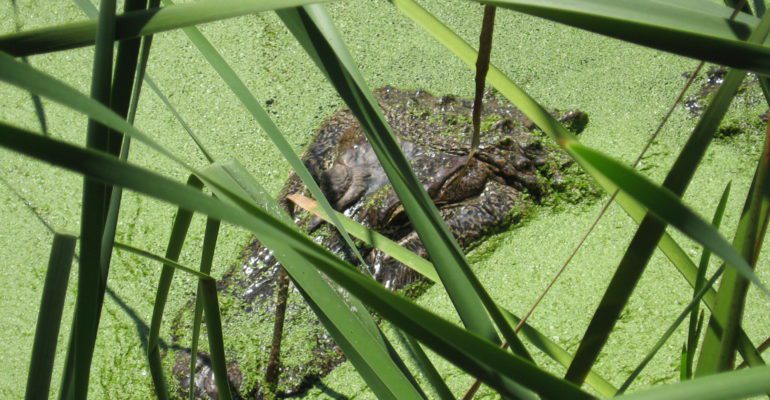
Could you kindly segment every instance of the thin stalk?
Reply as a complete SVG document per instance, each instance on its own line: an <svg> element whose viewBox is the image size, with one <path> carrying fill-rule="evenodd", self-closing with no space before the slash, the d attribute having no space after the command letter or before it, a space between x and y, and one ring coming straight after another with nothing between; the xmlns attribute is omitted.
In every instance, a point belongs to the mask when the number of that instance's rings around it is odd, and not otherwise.
<svg viewBox="0 0 770 400"><path fill-rule="evenodd" d="M486 77L489 67L493 35L496 6L485 5L481 31L479 41L479 50L476 64L475 83L475 93L472 112L472 122L473 130L471 148L468 157L469 162L475 153L480 143L480 124L483 107L483 99Z"/></svg>
<svg viewBox="0 0 770 400"><path fill-rule="evenodd" d="M277 396L277 386L280 375L280 357L282 338L288 297L289 281L287 273L283 267L279 266L277 282L276 306L273 330L273 335L270 353L264 377L266 393Z"/></svg>
<svg viewBox="0 0 770 400"><path fill-rule="evenodd" d="M76 306L76 318L74 322L73 383L71 392L74 398L87 399L91 364L98 329L100 288L102 284L101 271L101 250L109 197L109 186L89 178L84 178L81 227L80 259L78 277L78 292ZM96 39L91 95L94 100L106 105L110 102L113 53L114 30L116 6L114 0L106 0L101 3ZM90 118L87 133L87 147L102 151L109 151L109 142L106 134L107 128Z"/></svg>

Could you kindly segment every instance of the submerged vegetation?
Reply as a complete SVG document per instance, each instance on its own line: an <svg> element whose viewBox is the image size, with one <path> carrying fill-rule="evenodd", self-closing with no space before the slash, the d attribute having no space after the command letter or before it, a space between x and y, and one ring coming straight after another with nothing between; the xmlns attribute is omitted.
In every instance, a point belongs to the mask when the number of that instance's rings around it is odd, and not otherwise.
<svg viewBox="0 0 770 400"><path fill-rule="evenodd" d="M290 318L317 317L326 332L321 346L314 326L299 324L286 333L280 348L309 376L322 375L330 365L312 365L322 351L331 358L345 357L371 396L394 399L475 397L477 389L508 398L578 398L627 396L645 398L737 398L770 393L770 371L763 358L765 331L748 330L744 315L765 317L770 298L760 256L770 212L770 130L754 111L770 103L766 39L770 31L770 18L762 1L727 1L725 5L705 0L512 0L468 1L470 7L487 10L481 48L489 48L492 23L500 27L502 14L522 13L664 51L725 66L723 72L708 69L706 89L672 88L669 96L684 99L658 108L671 109L638 157L631 149L620 155L600 151L601 135L582 141L496 65L494 55L510 44L495 41L486 82L530 120L549 151L561 153L537 172L551 192L549 215L587 205L579 200L599 197L597 188L604 189L606 201L594 221L583 217L579 234L568 238L558 232L529 240L533 260L559 258L563 264L554 283L590 235L616 235L615 227L601 226L604 212L623 211L635 222L624 234L633 239L615 255L594 294L533 290L524 305L512 303L521 299L519 282L472 269L469 260L508 267L517 260L495 260L494 249L508 239L501 233L482 243L468 258L416 173L346 44L325 4L310 0L228 0L188 2L125 0L121 14L114 0L101 1L97 10L89 1L74 1L92 20L28 28L20 25L0 38L0 81L32 95L27 105L40 122L1 120L0 143L6 157L56 166L56 173L83 177L79 233L68 234L42 216L55 204L34 206L25 197L36 181L21 169L8 177L25 186L18 191L2 176L18 207L27 207L54 233L46 274L21 284L43 289L25 389L27 398L85 399L96 385L110 385L110 371L95 371L93 354L111 327L104 324L112 302L136 321L137 332L116 332L110 339L139 334L142 347L120 355L145 367L157 398L188 395L169 375L208 377L189 397L207 392L228 400L242 387L267 389L243 395L268 398L302 383L281 386L264 372L267 355L280 344L282 316L273 330L273 312L257 328L223 329L231 324L255 327L246 308L231 299L215 255L244 244L228 238L231 228L251 233L276 258L296 289L287 299ZM281 95L256 95L196 25L268 11L291 33L296 51L302 51L341 98L356 120L423 248L425 258L335 211L336 198L329 199L279 126ZM317 203L300 206L328 223L321 236L336 237L348 256L343 258L305 234L271 193L278 179L267 181L276 162L267 158L255 174L229 155L228 119L237 117L220 113L218 101L201 93L166 93L150 78L154 33L181 30L189 41L186 52L198 51L261 129ZM666 275L683 301L656 325L622 338L621 348L653 343L652 348L626 352L621 360L607 360L606 354L631 314L655 312L635 305L633 295L640 280L660 272L646 266L660 252L679 273ZM392 0L382 5L446 47L446 59L456 57L472 69L485 64L470 44L415 0ZM716 146L741 145L744 177L717 175L724 192L699 195L694 205L687 189ZM116 279L137 279L111 267L119 257L159 268L142 272L159 280L152 289L151 316L138 315L110 289ZM33 56L67 54L81 47L94 47L89 95L35 67ZM365 264L363 242L425 277L399 294L389 290L353 264ZM673 166L650 169L648 151L672 113L681 107L693 111L694 129L679 133L679 144L662 149ZM158 114L138 107L152 89L185 128L192 144L178 149L150 128ZM216 140L207 144L182 118L173 105L190 97L214 115ZM88 118L85 141L64 136L45 117L48 108L65 109ZM537 305L543 300L561 303L559 317L582 332L563 337L551 327L537 324ZM681 381L632 386L650 361L666 353L669 370ZM172 221L151 221L152 230L133 218L144 204L158 201L177 209ZM441 130L447 140L468 140L467 120L456 115L449 125L466 125L462 131ZM553 253L549 242L568 241L578 247L563 257ZM573 296L592 296L591 309L572 310ZM280 27L271 25L257 40L276 41ZM142 397L147 389L119 388L112 389L128 397ZM475 128L484 135L497 123L481 117ZM723 217L733 220L728 240L719 228ZM291 75L293 70L272 70L266 62L266 75ZM734 190L729 181L740 178L748 189ZM240 371L234 375L232 351L239 353ZM725 118L735 101L746 108ZM271 356L266 364L280 370L280 360ZM73 262L75 289L66 280ZM169 355L180 350L188 356L180 361ZM255 336L268 345L251 349ZM757 76L755 83L745 84L748 72ZM482 20L459 19L479 28ZM584 251L587 265L599 262ZM410 296L424 292L429 299L416 300ZM11 239L2 243L9 253L14 246ZM417 111L417 118L440 118ZM519 202L508 218L518 218ZM171 234L149 238L160 229ZM701 75L695 69L687 86ZM442 296L443 308L430 302ZM31 7L43 14L44 4ZM158 242L168 240L164 253Z"/></svg>

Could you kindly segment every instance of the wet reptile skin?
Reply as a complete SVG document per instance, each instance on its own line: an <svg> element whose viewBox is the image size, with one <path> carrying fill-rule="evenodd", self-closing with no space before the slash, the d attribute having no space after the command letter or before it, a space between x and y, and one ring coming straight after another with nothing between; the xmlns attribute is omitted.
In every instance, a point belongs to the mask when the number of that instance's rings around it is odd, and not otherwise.
<svg viewBox="0 0 770 400"><path fill-rule="evenodd" d="M426 92L385 87L374 92L385 115L417 177L436 205L461 247L466 250L490 234L507 227L530 206L552 191L549 185L559 181L565 160L544 146L532 123L517 109L493 96L485 99L480 148L472 158L468 159L472 100L450 96L436 97ZM365 139L357 122L349 111L340 111L323 123L302 159L334 208L359 222L384 234L421 256L427 257L427 253L412 228L372 148ZM246 250L244 265L233 267L219 283L220 292L239 304L235 309L256 319L269 321L275 306L273 292L278 266L269 250L254 241ZM290 304L286 330L289 335L293 324L314 324L315 329L304 338L316 336L311 355L297 365L285 365L278 388L287 396L305 388L315 378L326 373L345 359L301 300ZM419 279L419 275L377 250L362 249L371 275L390 289L399 289ZM240 395L247 398L260 397L257 376L245 380L238 363L245 355L228 353L230 381ZM314 230L319 222L295 210L285 196L296 193L309 194L297 176L292 174L280 194L279 201L306 230ZM196 395L202 398L215 398L214 380L205 355L201 354L195 376ZM357 264L337 234L325 225L310 235L353 263ZM176 353L174 372L184 393L188 384L189 352ZM559 119L574 130L581 131L587 122L587 116L578 110L562 114ZM189 316L189 305L176 319L176 325ZM254 351L267 352L268 343L258 343ZM299 298L295 289L291 297ZM303 315L295 320L291 315ZM224 316L226 337L228 330Z"/></svg>

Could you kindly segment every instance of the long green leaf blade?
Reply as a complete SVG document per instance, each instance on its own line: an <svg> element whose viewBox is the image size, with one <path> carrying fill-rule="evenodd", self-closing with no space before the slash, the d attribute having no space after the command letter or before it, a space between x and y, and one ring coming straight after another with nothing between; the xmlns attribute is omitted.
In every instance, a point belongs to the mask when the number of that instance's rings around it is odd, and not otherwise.
<svg viewBox="0 0 770 400"><path fill-rule="evenodd" d="M665 224L653 216L647 216L642 221L615 273L586 332L572 364L567 373L567 378L574 382L582 382L601 351L621 313L632 293L665 230ZM662 185L677 197L681 197L689 184L717 129L719 124L745 75L743 71L731 70L699 121ZM744 274L748 265L742 257L735 257L735 251L732 247L717 243L721 237L717 234L713 239L717 248L706 246L727 261L737 263L733 266ZM755 31L751 35L749 40L753 42L762 42L770 30L770 19L766 16ZM706 233L713 228L704 223L706 230L700 233Z"/></svg>
<svg viewBox="0 0 770 400"><path fill-rule="evenodd" d="M505 352L489 342L450 323L388 291L369 278L364 277L350 266L296 231L248 202L242 202L236 197L239 207L230 207L193 189L143 169L126 164L108 156L9 126L0 123L0 146L43 160L49 163L164 200L218 219L242 226L256 233L259 239L278 254L288 254L313 260L314 265L330 276L334 275L353 294L364 298L368 306L374 307L392 322L436 352L505 394L512 395L508 385L501 384L500 375L548 397L590 398L591 397L574 386L548 374L518 356Z"/></svg>
<svg viewBox="0 0 770 400"><path fill-rule="evenodd" d="M38 316L25 396L26 400L49 398L50 383L53 371L54 361L69 277L74 255L76 240L74 236L55 232L48 265Z"/></svg>
<svg viewBox="0 0 770 400"><path fill-rule="evenodd" d="M557 142L563 146L576 140L574 136L562 126L541 106L530 96L514 83L496 66L491 65L487 78L490 83ZM393 4L403 13L450 50L469 67L473 67L476 57L476 51L466 42L433 15L428 12L413 0L392 0ZM687 255L669 235L664 232L659 244L660 248L688 281L691 285L695 285L696 268ZM627 195L620 193L615 199L637 223L641 223L644 216L644 210ZM739 347L743 356L755 364L761 364L762 361L751 342L742 332L739 341ZM715 303L715 292L710 290L704 297L704 301L712 310ZM614 192L614 185L603 187L610 192ZM607 183L600 180L600 184Z"/></svg>
<svg viewBox="0 0 770 400"><path fill-rule="evenodd" d="M514 10L616 38L685 56L764 74L770 73L770 47L760 45L764 40L752 43L745 41L757 25L747 24L745 19L729 21L729 16L719 16L689 8L651 0L485 0L482 2Z"/></svg>
<svg viewBox="0 0 770 400"><path fill-rule="evenodd" d="M153 34L189 26L261 12L319 2L329 0L264 0L256 2L252 0L219 0L194 2L155 10L126 12L116 19L115 40L124 40ZM85 21L2 36L0 38L0 50L16 56L32 55L94 45L97 28L96 21Z"/></svg>
<svg viewBox="0 0 770 400"><path fill-rule="evenodd" d="M150 138L105 107L81 94L75 90L50 77L14 60L8 56L0 53L0 79L41 94L53 100L86 114L112 128L118 130L146 144L151 148L201 177L207 174L194 169ZM364 327L370 332L374 332L376 328L373 323L367 323L365 319L360 319L359 312L354 314L356 319L364 323ZM157 366L152 369L162 374L159 357L151 356L149 360ZM242 197L236 197L240 206L251 207L251 202ZM216 182L206 178L207 183L212 183L214 188L224 189ZM162 312L155 313L156 325L160 323ZM162 379L155 383L161 385L162 393L167 393ZM370 333L369 337L382 344L382 339L374 336ZM365 362L374 362L371 357L360 357ZM168 291L167 287L159 287L159 293ZM155 340L151 343L157 347L157 331L154 335ZM369 369L374 377L378 376L375 369ZM312 285L318 278L303 284ZM338 296L335 291L329 289L330 294ZM232 192L225 190L227 194L233 196ZM160 299L161 303L165 304L165 299ZM5 125L9 129L14 130L15 128ZM154 350L150 347L150 356ZM402 385L396 385L403 390ZM155 307L159 310L159 303ZM343 319L340 323L347 322ZM364 306L358 309L363 310Z"/></svg>
<svg viewBox="0 0 770 400"><path fill-rule="evenodd" d="M155 296L148 340L148 360L156 394L161 399L169 398L167 385L163 372L160 355L159 338L163 315L174 273L174 269L171 263L164 263ZM175 215L168 244L166 249L165 258L175 262L179 259L193 215L192 211L180 207ZM203 184L198 178L191 176L186 184L191 188L202 190Z"/></svg>
<svg viewBox="0 0 770 400"><path fill-rule="evenodd" d="M190 366L189 375L190 377L188 399L193 400L195 393L195 384L194 379L197 360L198 345L203 313L203 294L204 288L199 282L196 294L190 352ZM209 274L211 270L220 224L219 220L208 218L206 225L200 265L200 273ZM227 376L226 368L223 370L214 370L215 376ZM212 363L215 367L219 367L225 363L217 361ZM224 389L218 388L219 392L222 393ZM217 384L221 382L215 379ZM228 384L226 390L230 389Z"/></svg>
<svg viewBox="0 0 770 400"><path fill-rule="evenodd" d="M367 244L380 250L417 272L438 285L442 284L435 271L435 267L427 260L404 248L385 236L364 226L342 214L338 213L343 225L353 236ZM522 327L520 334L529 342L545 354L565 367L568 367L573 357L557 344L526 322ZM598 392L605 397L613 397L618 390L592 370L585 381ZM317 207L313 201L299 195L289 196L290 200L307 211L323 219L328 218L324 212ZM501 309L507 319L512 320L515 326L522 320L505 309ZM710 294L714 294L712 288Z"/></svg>
<svg viewBox="0 0 770 400"><path fill-rule="evenodd" d="M432 260L452 302L462 321L469 329L494 342L499 341L495 328L495 324L513 350L526 359L533 360L497 306L473 273L457 243L440 217L437 209L411 169L384 117L326 11L320 4L299 9L279 11L279 15L320 69L324 73L359 121L365 134L403 206L408 217ZM512 390L517 391L520 398L532 396L509 381Z"/></svg>
<svg viewBox="0 0 770 400"><path fill-rule="evenodd" d="M724 259L744 277L769 294L770 293L755 274L749 264L719 233L712 225L702 220L697 214L681 203L680 199L668 190L659 187L637 174L630 168L596 151L577 143L573 143L568 145L573 152L580 157L585 164L597 170L615 185L641 204L662 220L675 227Z"/></svg>
<svg viewBox="0 0 770 400"><path fill-rule="evenodd" d="M683 376L687 379L692 378L692 368L694 359L694 355L697 348L700 331L699 326L702 326L702 315L699 319L699 307L694 307L691 312L689 322L687 340L685 344L687 351L684 363L684 367ZM705 278L710 260L711 252L704 247L698 267L698 272L693 293L693 298L700 289L705 283ZM712 225L719 230L724 213L731 188L731 181L725 188L717 206L715 213L712 219Z"/></svg>
<svg viewBox="0 0 770 400"><path fill-rule="evenodd" d="M624 393L647 365L686 318L689 313L694 310L701 300L702 296L713 286L716 281L722 274L724 268L720 268L704 285L694 296L690 303L684 309L664 333L653 346L652 348L619 388L618 394Z"/></svg>
<svg viewBox="0 0 770 400"><path fill-rule="evenodd" d="M278 149L307 188L316 198L324 209L332 215L332 223L337 229L350 249L361 264L365 264L363 258L352 240L346 231L342 229L340 223L332 212L333 208L324 195L322 191L311 175L307 168L294 151L292 147L281 133L278 128L245 84L216 49L196 27L188 27L183 30L190 40L219 75L254 118ZM170 0L163 0L164 4L170 5L175 4Z"/></svg>
<svg viewBox="0 0 770 400"><path fill-rule="evenodd" d="M315 270L309 269L306 260L298 258L294 255L275 251L275 256L286 270L305 299L363 378L378 397L385 398L424 398L421 390L411 378L409 372L403 369L403 363L391 350L389 345L364 305L355 296L342 296L333 288L327 284ZM220 165L215 164L205 170L211 177L226 184L231 193L238 193L251 200L260 207L287 226L294 226L292 219L237 161L229 161ZM212 189L226 201L233 201L238 204L238 200L216 188Z"/></svg>
<svg viewBox="0 0 770 400"><path fill-rule="evenodd" d="M99 300L102 296L101 259L104 229L111 188L104 184L85 177L83 186L78 281L78 291L76 303L76 317L74 321L74 350L74 369L72 393L75 399L87 399L92 358L98 330L100 311ZM96 101L106 105L110 102L110 86L112 75L116 4L114 0L108 0L101 3L96 40L91 88L91 97ZM103 151L109 151L108 128L89 118L87 134L87 147Z"/></svg>
<svg viewBox="0 0 770 400"><path fill-rule="evenodd" d="M697 377L733 368L737 342L744 312L748 283L744 277L729 269L721 282L717 297L716 307L709 322L696 372ZM770 201L770 134L770 127L766 135L763 151L760 155L752 184L739 223L733 244L749 262L751 269L755 266L759 256L770 216L767 209ZM732 266L730 260L725 260L728 265Z"/></svg>
<svg viewBox="0 0 770 400"><path fill-rule="evenodd" d="M650 389L619 397L625 400L655 400L659 399L674 400L688 400L692 399L707 400L738 399L759 395L770 391L770 366L761 366L704 377Z"/></svg>

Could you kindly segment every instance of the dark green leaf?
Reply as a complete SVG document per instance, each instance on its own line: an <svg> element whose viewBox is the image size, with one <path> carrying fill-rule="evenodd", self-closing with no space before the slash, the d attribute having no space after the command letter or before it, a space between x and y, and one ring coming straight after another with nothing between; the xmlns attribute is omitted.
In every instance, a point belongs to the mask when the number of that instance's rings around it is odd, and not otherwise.
<svg viewBox="0 0 770 400"><path fill-rule="evenodd" d="M53 370L58 338L71 267L73 260L76 241L75 237L67 234L55 233L51 250L36 327L25 397L28 400L49 398L50 384Z"/></svg>
<svg viewBox="0 0 770 400"><path fill-rule="evenodd" d="M116 19L115 40L123 40L162 32L184 27L236 17L249 14L329 0L264 0L257 2L250 0L218 0L187 3L186 4L154 10L127 12ZM19 56L38 54L94 45L97 28L96 21L83 21L7 35L0 37L0 51Z"/></svg>

